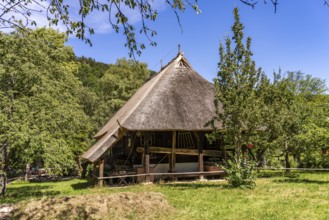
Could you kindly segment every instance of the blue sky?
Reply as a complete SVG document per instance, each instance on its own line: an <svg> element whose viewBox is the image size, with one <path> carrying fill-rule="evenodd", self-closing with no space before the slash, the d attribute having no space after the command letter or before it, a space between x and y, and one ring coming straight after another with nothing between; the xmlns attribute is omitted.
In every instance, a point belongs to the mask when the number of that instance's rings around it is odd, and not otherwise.
<svg viewBox="0 0 329 220"><path fill-rule="evenodd" d="M197 14L190 9L180 15L183 30L180 29L175 16L171 9L161 4L157 5L159 12L158 21L148 24L157 30L158 35L154 38L159 46L153 47L149 46L137 60L147 63L150 69L158 71L160 67L160 59L165 64L177 54L177 45L180 44L182 50L194 69L205 78L210 81L216 76L219 57L218 52L219 43L224 42L225 36L232 36L231 27L234 21L232 12L234 7L238 6L240 10L240 18L245 27L245 36L252 37L252 48L257 66L262 68L265 73L270 76L281 67L282 72L299 70L303 72L326 80L329 87L329 7L323 6L323 0L280 0L276 15L271 4L266 5L260 0L255 9L249 7L243 4L238 0L199 0L198 4L202 14ZM117 34L107 28L103 30L101 24L98 24L96 34L91 37L93 44L92 48L76 38L71 38L67 44L73 47L77 56L86 56L105 63L113 63L119 58L128 57L128 49L124 47L125 39L121 34ZM140 25L138 18L133 18L136 25Z"/></svg>

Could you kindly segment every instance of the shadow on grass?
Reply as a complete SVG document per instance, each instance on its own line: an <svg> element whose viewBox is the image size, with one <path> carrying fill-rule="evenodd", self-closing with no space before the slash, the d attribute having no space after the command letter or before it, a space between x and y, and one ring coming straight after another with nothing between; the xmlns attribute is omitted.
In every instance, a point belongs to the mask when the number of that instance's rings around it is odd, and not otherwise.
<svg viewBox="0 0 329 220"><path fill-rule="evenodd" d="M54 191L50 190L51 186L39 185L32 185L30 186L24 186L12 188L7 189L7 193L6 197L1 197L0 199L0 203L15 203L26 200L32 198L39 198L45 196L49 197L54 196L60 194L60 192L58 191Z"/></svg>
<svg viewBox="0 0 329 220"><path fill-rule="evenodd" d="M329 181L313 180L302 178L304 179L295 178L297 179L285 179L275 180L272 182L281 183L297 183L314 184L329 184Z"/></svg>
<svg viewBox="0 0 329 220"><path fill-rule="evenodd" d="M213 188L220 189L227 188L228 186L227 184L217 183L171 183L167 184L159 184L160 187L173 188L181 190L189 190L193 189L208 188Z"/></svg>
<svg viewBox="0 0 329 220"><path fill-rule="evenodd" d="M279 177L283 177L284 175L282 171L271 171L269 172L265 171L261 171L256 173L257 174L257 178L268 178Z"/></svg>
<svg viewBox="0 0 329 220"><path fill-rule="evenodd" d="M95 186L95 182L91 180L87 180L89 181L78 183L76 183L71 185L74 190L80 190L84 189L93 188Z"/></svg>
<svg viewBox="0 0 329 220"><path fill-rule="evenodd" d="M79 178L75 176L64 177L60 177L44 176L46 177L39 176L35 176L31 178L30 177L29 182L34 183L48 183L59 182L70 181L74 179L75 179Z"/></svg>
<svg viewBox="0 0 329 220"><path fill-rule="evenodd" d="M269 171L271 172L266 171L262 171L258 173L257 174L257 178L268 178L283 177L294 178L298 178L300 175L301 174L297 172L293 172L277 171Z"/></svg>

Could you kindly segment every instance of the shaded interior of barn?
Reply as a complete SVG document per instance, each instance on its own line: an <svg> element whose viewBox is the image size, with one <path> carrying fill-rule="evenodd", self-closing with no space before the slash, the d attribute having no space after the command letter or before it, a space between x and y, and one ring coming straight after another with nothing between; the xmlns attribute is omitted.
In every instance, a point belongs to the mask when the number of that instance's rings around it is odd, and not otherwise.
<svg viewBox="0 0 329 220"><path fill-rule="evenodd" d="M117 181L116 178L106 180L106 176L111 177L128 175L137 175L135 179L129 179L123 183L136 182L145 182L146 176L137 176L140 174L145 174L147 168L150 175L148 181L154 181L172 179L167 173L175 173L174 178L194 178L215 177L223 173L210 173L213 171L222 171L220 165L223 164L232 153L232 149L226 149L223 140L219 138L218 140L211 142L205 136L210 132L200 131L152 131L148 132L144 131L127 131L102 157L96 166L94 171L96 176L100 177L104 177L106 181L110 184L120 183L120 177ZM152 175L153 172L160 175ZM191 174L191 172L200 172L196 173Z"/></svg>

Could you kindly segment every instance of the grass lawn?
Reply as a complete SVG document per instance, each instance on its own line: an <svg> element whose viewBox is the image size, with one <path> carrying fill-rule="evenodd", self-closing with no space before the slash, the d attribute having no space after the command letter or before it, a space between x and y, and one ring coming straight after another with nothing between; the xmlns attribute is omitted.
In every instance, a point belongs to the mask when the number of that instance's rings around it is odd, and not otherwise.
<svg viewBox="0 0 329 220"><path fill-rule="evenodd" d="M174 211L166 213L162 218L169 219L282 219L329 219L329 173L297 173L291 177L284 177L281 172L272 172L270 173L261 173L262 177L257 179L257 187L252 190L233 189L227 188L226 181L186 182L166 183L146 185L138 185L120 188L97 188L93 187L85 180L76 179L58 182L32 183L19 182L13 183L8 186L8 197L0 199L0 204L9 203L24 204L47 197L54 198L59 198L68 196L87 195L111 195L116 193L131 192L135 193L150 192L158 192L162 193ZM131 216L131 219L142 219L138 214Z"/></svg>

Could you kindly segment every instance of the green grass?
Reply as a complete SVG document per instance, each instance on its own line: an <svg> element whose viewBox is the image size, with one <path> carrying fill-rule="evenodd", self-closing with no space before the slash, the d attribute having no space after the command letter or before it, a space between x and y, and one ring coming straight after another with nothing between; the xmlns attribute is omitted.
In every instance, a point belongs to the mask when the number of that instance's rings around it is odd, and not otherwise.
<svg viewBox="0 0 329 220"><path fill-rule="evenodd" d="M123 188L108 188L110 187L98 188L93 187L85 180L74 179L66 181L41 183L31 183L19 182L13 183L8 186L8 196L0 200L1 203L17 203L31 199L37 199L45 196L50 197L65 196L87 194L109 194L119 192L160 192L164 194L171 205L176 209L175 216L168 214L168 219L172 219L176 218L183 219L329 219L329 174L325 173L300 173L292 175L288 177L283 176L281 172L272 172L270 173L262 173L263 178L258 178L256 188L252 190L232 189L227 187L226 182L217 182L213 181L186 183L180 182L165 184L141 185L131 186Z"/></svg>

